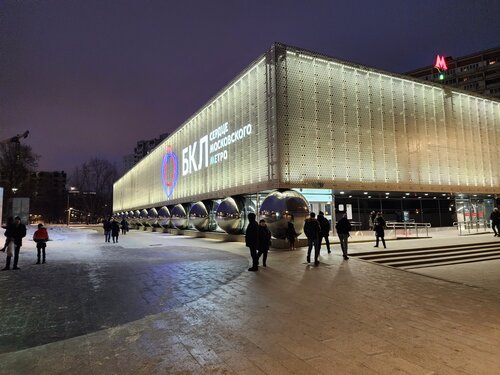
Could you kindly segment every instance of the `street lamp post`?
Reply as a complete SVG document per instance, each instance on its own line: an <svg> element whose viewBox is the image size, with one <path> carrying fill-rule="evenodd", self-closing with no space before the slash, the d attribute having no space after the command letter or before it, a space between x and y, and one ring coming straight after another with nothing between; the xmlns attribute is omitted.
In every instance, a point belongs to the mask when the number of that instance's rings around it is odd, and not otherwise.
<svg viewBox="0 0 500 375"><path fill-rule="evenodd" d="M67 213L67 225L68 227L70 223L71 211L72 210L74 209L70 207L69 208L68 206Z"/></svg>

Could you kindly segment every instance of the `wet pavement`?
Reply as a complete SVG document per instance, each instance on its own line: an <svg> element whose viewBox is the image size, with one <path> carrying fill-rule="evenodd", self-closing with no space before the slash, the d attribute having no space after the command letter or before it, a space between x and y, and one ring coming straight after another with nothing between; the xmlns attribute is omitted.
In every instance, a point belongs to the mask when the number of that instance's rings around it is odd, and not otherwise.
<svg viewBox="0 0 500 375"><path fill-rule="evenodd" d="M21 257L21 271L0 272L0 294L2 298L0 322L12 339L14 329L21 335L17 340L1 338L0 374L451 374L500 374L500 289L445 280L451 271L441 267L441 273L433 278L352 258L344 262L337 244L333 244L333 254L322 254L318 268L305 263L306 249L270 251L267 269L261 267L258 272L247 272L248 252L243 244L182 237L155 233L133 232L121 238L119 244L103 244L101 236L87 230L72 230L69 234L61 229L49 244L47 265L35 265L34 244L27 242ZM459 238L442 235L426 240L391 241L387 246L394 249L432 244L480 242L483 238ZM476 274L485 268L492 275L498 263L474 263ZM365 251L373 247L373 243L352 243L352 251ZM460 265L462 273L467 274L466 265ZM77 334L79 324L86 329Z"/></svg>
<svg viewBox="0 0 500 375"><path fill-rule="evenodd" d="M0 272L0 353L14 351L73 337L112 327L186 304L224 285L246 269L247 261L244 257L211 249L178 245L166 248L158 244L148 244L147 248L126 248L117 243L103 243L101 236L94 231L73 233L79 243L79 247L67 247L75 238L49 242L47 249L47 264L35 265L36 257L32 242L26 241L21 253L20 262L21 271ZM122 242L126 243L129 237L123 235Z"/></svg>

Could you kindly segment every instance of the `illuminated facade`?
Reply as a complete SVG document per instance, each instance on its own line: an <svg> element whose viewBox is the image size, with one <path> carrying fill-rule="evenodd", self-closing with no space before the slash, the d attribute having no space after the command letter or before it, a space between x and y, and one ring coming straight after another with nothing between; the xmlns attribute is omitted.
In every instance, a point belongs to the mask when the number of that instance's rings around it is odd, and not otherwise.
<svg viewBox="0 0 500 375"><path fill-rule="evenodd" d="M189 217L190 207L196 202L218 201L231 196L242 196L252 200L261 211L260 199L274 189L302 191L310 209L326 209L328 216L345 210L355 220L363 222L366 211L373 210L373 205L365 200L378 198L377 210L385 211L383 203L393 212L405 211L404 199L421 199L420 208L410 208L417 220L426 199L447 200L445 206L438 206L440 225L448 225L449 219L441 220L441 213L455 211L448 205L462 194L462 198L491 200L477 217L486 216L500 187L500 176L497 162L500 158L500 101L342 61L277 43L265 54L254 62L159 146L114 184L114 213L125 215L142 210L169 208L181 203Z"/></svg>

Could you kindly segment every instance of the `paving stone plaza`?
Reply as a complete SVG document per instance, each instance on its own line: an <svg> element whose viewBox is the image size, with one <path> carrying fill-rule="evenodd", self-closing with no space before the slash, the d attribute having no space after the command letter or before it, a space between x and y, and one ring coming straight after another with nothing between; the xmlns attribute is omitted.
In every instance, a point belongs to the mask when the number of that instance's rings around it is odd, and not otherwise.
<svg viewBox="0 0 500 375"><path fill-rule="evenodd" d="M355 254L374 250L370 232L350 244L351 258L343 262L338 244L334 243L332 255L323 248L318 268L305 263L306 247L295 251L271 250L267 268L260 267L259 272L248 272L249 254L244 244L136 231L120 237L119 244L105 243L102 234L91 228L52 228L49 232L53 240L48 243L46 265L35 265L36 251L33 241L26 240L21 252L20 271L0 272L0 374L499 374L500 367L500 259L410 270L402 270L361 259ZM455 232L441 232L429 239L388 241L389 250L493 242L491 234L459 237Z"/></svg>

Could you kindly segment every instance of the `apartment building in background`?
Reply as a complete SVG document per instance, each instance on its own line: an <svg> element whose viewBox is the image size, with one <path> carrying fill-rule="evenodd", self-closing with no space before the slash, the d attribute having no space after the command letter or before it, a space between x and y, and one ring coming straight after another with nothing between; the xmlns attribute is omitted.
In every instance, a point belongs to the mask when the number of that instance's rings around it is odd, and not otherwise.
<svg viewBox="0 0 500 375"><path fill-rule="evenodd" d="M500 99L500 46L457 58L450 57L444 57L446 69L442 67L435 67L440 65L438 60L443 57L435 58L434 64L405 73L406 75L428 81L438 83L465 90L482 95Z"/></svg>

